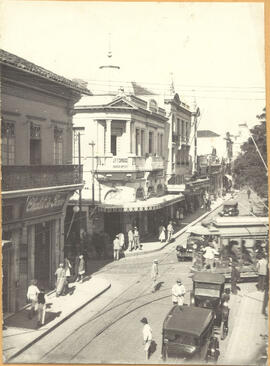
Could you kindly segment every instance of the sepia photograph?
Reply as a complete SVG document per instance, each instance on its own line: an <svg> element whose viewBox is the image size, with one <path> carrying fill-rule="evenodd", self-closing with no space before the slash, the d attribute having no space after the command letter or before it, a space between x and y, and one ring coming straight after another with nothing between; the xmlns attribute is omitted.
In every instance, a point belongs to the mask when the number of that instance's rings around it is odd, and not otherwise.
<svg viewBox="0 0 270 366"><path fill-rule="evenodd" d="M2 0L0 5L1 137L2 273L2 362L8 364L167 364L268 366L269 233L266 101L265 2L178 2L46 1Z"/></svg>

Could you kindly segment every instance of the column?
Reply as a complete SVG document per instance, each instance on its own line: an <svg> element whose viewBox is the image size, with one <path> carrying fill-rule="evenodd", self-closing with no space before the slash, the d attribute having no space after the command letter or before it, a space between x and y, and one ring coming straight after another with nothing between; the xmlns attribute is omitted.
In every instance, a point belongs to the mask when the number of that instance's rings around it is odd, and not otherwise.
<svg viewBox="0 0 270 366"><path fill-rule="evenodd" d="M28 282L35 278L35 225L30 225L32 226L24 227L23 229L22 236L22 240L24 243L24 238L23 240L24 235L24 231L28 231L28 239L27 237L28 245Z"/></svg>
<svg viewBox="0 0 270 366"><path fill-rule="evenodd" d="M64 260L64 227L64 223L65 215L61 215L61 218L59 220L59 229L58 233L59 237L59 262L63 262Z"/></svg>
<svg viewBox="0 0 270 366"><path fill-rule="evenodd" d="M127 152L128 156L132 151L131 136L131 120L127 120L126 123L126 142L128 147L127 148Z"/></svg>
<svg viewBox="0 0 270 366"><path fill-rule="evenodd" d="M138 129L139 132L138 137L138 156L141 156L141 129Z"/></svg>
<svg viewBox="0 0 270 366"><path fill-rule="evenodd" d="M106 126L105 143L105 155L111 155L111 124L112 120L106 120Z"/></svg>
<svg viewBox="0 0 270 366"><path fill-rule="evenodd" d="M135 124L133 121L131 124L131 136L132 146L132 150L131 150L133 154L136 154L136 131Z"/></svg>

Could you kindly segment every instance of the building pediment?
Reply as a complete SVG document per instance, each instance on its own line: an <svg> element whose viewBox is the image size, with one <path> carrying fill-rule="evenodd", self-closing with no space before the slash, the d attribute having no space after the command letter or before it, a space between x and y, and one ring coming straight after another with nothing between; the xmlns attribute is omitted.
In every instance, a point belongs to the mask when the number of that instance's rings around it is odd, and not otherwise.
<svg viewBox="0 0 270 366"><path fill-rule="evenodd" d="M129 101L124 98L119 98L115 100L106 105L107 108L123 108L134 109L138 109L137 106L133 105L135 104Z"/></svg>

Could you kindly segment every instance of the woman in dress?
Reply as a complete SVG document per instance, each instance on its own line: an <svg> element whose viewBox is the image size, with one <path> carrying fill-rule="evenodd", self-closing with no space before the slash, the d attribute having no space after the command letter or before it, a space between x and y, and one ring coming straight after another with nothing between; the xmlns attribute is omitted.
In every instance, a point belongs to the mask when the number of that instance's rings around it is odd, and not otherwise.
<svg viewBox="0 0 270 366"><path fill-rule="evenodd" d="M64 260L64 266L66 277L65 292L68 292L69 288L68 283L69 285L71 274L71 269L72 267L68 258L66 257Z"/></svg>
<svg viewBox="0 0 270 366"><path fill-rule="evenodd" d="M63 292L65 286L66 280L66 271L65 271L63 263L60 263L58 268L55 273L56 277L56 295L57 297L61 295Z"/></svg>
<svg viewBox="0 0 270 366"><path fill-rule="evenodd" d="M166 241L166 230L164 226L162 225L160 229L159 239L161 243Z"/></svg>

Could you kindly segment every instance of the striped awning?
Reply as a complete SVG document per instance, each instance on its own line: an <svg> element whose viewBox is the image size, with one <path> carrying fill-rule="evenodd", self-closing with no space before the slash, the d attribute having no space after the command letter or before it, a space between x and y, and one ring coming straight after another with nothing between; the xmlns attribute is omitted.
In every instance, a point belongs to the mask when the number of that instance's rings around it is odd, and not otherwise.
<svg viewBox="0 0 270 366"><path fill-rule="evenodd" d="M157 210L162 208L184 200L185 198L183 194L172 195L168 194L160 197L153 197L148 199L144 201L126 202L121 203L117 205L103 204L99 204L98 209L101 212L127 212L146 211L150 211Z"/></svg>

